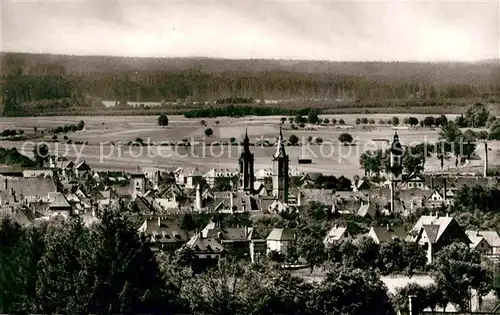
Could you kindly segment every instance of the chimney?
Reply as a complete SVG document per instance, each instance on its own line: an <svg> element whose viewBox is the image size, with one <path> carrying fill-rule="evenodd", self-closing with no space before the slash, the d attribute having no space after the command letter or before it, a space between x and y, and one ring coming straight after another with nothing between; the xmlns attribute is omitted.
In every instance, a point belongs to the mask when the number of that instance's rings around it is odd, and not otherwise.
<svg viewBox="0 0 500 315"><path fill-rule="evenodd" d="M301 192L299 188L297 198L297 206L301 206Z"/></svg>
<svg viewBox="0 0 500 315"><path fill-rule="evenodd" d="M485 152L484 163L484 171L483 169L484 174L483 174L485 178L487 177L488 165L488 146L486 140L484 143Z"/></svg>
<svg viewBox="0 0 500 315"><path fill-rule="evenodd" d="M7 191L8 187L8 180L9 179L5 178L4 186L4 190Z"/></svg>
<svg viewBox="0 0 500 315"><path fill-rule="evenodd" d="M161 227L161 217L159 217L157 218L158 226L159 227Z"/></svg>
<svg viewBox="0 0 500 315"><path fill-rule="evenodd" d="M431 187L430 186L431 191L434 191L434 176L431 176L430 181L430 185Z"/></svg>
<svg viewBox="0 0 500 315"><path fill-rule="evenodd" d="M335 229L338 229L338 224L335 224Z"/></svg>
<svg viewBox="0 0 500 315"><path fill-rule="evenodd" d="M390 229L390 225L388 224L386 224L386 228L388 232Z"/></svg>
<svg viewBox="0 0 500 315"><path fill-rule="evenodd" d="M409 298L409 315L418 315L418 311L416 297L415 295L411 295L407 298Z"/></svg>

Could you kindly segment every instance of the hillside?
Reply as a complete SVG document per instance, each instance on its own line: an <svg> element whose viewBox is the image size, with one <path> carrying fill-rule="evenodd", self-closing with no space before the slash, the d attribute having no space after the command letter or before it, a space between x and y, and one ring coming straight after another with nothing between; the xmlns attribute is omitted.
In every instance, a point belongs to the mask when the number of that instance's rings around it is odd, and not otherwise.
<svg viewBox="0 0 500 315"><path fill-rule="evenodd" d="M0 53L2 106L4 115L36 115L62 113L68 110L76 111L87 108L105 110L98 100L118 100L140 102L159 102L164 100L164 105L173 110L183 111L171 103L187 103L190 108L199 107L198 103L230 98L278 100L282 103L293 103L297 106L319 106L334 109L339 106L354 106L373 107L388 101L399 106L439 106L445 104L460 104L471 98L500 98L500 65L498 60L470 63L353 62L310 61L292 60L232 60L201 58L140 58L93 56L79 56L9 53Z"/></svg>

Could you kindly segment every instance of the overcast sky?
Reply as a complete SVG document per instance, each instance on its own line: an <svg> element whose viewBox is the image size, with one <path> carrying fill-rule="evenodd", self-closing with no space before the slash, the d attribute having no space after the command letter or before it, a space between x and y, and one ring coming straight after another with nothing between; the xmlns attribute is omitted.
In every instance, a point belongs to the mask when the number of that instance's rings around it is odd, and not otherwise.
<svg viewBox="0 0 500 315"><path fill-rule="evenodd" d="M169 57L267 58L342 60L460 60L464 61L499 58L500 50L500 13L499 0L446 1L442 0L424 1L397 0L375 1L264 1L260 0L244 1L178 1L158 0L145 2L135 1L84 0L76 1L54 1L0 0L2 4L2 51L75 54Z"/></svg>

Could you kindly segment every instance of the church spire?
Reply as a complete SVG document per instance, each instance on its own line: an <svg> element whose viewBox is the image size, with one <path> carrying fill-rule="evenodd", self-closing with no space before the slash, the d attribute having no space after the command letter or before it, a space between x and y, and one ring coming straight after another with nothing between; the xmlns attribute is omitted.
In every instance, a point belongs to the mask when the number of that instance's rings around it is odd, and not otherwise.
<svg viewBox="0 0 500 315"><path fill-rule="evenodd" d="M283 158L287 156L285 150L284 142L281 125L280 127L280 132L278 140L276 153L275 153L273 157L276 158Z"/></svg>

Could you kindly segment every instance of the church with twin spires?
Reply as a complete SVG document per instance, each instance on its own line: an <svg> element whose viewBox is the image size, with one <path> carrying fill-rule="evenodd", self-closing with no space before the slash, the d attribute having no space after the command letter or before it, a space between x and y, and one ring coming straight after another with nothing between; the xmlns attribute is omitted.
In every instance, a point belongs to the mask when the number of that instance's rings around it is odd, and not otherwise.
<svg viewBox="0 0 500 315"><path fill-rule="evenodd" d="M288 204L289 188L289 157L286 152L281 126L280 127L280 132L277 144L277 148L272 158L273 167L272 168L272 195L275 200L284 204ZM254 156L250 149L250 142L247 130L246 130L243 142L243 150L239 158L239 184L240 190L250 195L255 193L254 186L255 181L254 172Z"/></svg>

